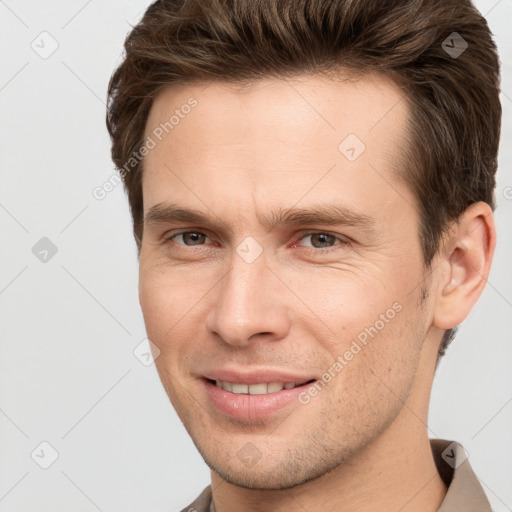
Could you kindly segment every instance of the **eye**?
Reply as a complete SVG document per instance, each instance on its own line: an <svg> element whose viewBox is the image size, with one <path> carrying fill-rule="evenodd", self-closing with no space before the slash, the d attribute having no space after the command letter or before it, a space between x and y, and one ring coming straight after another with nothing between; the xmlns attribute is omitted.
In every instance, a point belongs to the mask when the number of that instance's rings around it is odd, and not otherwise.
<svg viewBox="0 0 512 512"><path fill-rule="evenodd" d="M178 233L168 237L168 240L175 242L181 245L189 246L193 246L200 245L204 244L208 237L204 234L200 232L190 231L186 231L184 232Z"/></svg>
<svg viewBox="0 0 512 512"><path fill-rule="evenodd" d="M327 249L327 250L336 248L336 245L340 245L342 246L350 244L347 239L339 237L333 234L325 232L313 232L304 235L299 241L298 245L305 247L310 247L314 249ZM303 245L303 241L310 239L311 243Z"/></svg>
<svg viewBox="0 0 512 512"><path fill-rule="evenodd" d="M317 252L326 252L337 249L337 246L344 246L350 243L348 239L326 232L312 232L303 235L295 245L299 245L309 250L317 250ZM209 239L207 235L198 231L184 231L167 237L167 240L175 243L179 245L191 247L204 245ZM304 243L309 239L310 243Z"/></svg>

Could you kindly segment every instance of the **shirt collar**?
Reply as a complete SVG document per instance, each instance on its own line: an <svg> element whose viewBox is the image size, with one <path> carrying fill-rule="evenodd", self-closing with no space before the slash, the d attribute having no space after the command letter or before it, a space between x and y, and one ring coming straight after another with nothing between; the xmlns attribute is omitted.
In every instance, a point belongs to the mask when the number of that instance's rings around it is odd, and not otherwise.
<svg viewBox="0 0 512 512"><path fill-rule="evenodd" d="M447 492L438 512L492 512L489 502L481 485L478 479L471 468L464 448L458 443L440 439L431 439L430 442L434 459L438 472L448 488Z"/></svg>

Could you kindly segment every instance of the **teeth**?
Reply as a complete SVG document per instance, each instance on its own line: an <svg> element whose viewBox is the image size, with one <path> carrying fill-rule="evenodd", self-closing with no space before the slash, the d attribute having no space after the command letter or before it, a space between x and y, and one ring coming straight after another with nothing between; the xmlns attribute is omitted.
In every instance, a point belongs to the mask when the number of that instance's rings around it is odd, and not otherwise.
<svg viewBox="0 0 512 512"><path fill-rule="evenodd" d="M239 394L245 394L249 393L249 386L245 384L239 384L233 383L231 392Z"/></svg>
<svg viewBox="0 0 512 512"><path fill-rule="evenodd" d="M302 385L297 383L261 383L248 385L239 383L231 383L229 382L216 380L216 386L236 394L242 394L259 395L278 392L284 389L292 389L296 386Z"/></svg>
<svg viewBox="0 0 512 512"><path fill-rule="evenodd" d="M249 394L254 395L258 395L265 394L269 392L267 384L263 383L261 384L255 384L248 386L248 390Z"/></svg>
<svg viewBox="0 0 512 512"><path fill-rule="evenodd" d="M269 383L267 386L268 391L267 392L269 393L281 391L284 387L284 384L282 383ZM295 385L293 384L292 384L293 386Z"/></svg>

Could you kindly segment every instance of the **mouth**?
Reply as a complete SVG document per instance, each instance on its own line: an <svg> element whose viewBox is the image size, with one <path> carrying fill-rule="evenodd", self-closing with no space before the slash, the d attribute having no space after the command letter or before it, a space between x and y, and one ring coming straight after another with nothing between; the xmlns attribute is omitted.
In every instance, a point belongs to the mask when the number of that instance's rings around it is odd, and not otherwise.
<svg viewBox="0 0 512 512"><path fill-rule="evenodd" d="M255 395L263 395L276 393L281 391L284 389L288 390L308 385L316 381L312 379L302 382L275 382L250 384L238 383L217 380L209 379L205 379L209 382L224 390L234 394Z"/></svg>
<svg viewBox="0 0 512 512"><path fill-rule="evenodd" d="M202 382L207 402L217 414L232 418L240 418L246 420L255 420L268 417L276 414L282 410L297 407L301 404L300 397L312 383L316 383L315 379L298 382L255 382L251 384L216 380L202 377Z"/></svg>

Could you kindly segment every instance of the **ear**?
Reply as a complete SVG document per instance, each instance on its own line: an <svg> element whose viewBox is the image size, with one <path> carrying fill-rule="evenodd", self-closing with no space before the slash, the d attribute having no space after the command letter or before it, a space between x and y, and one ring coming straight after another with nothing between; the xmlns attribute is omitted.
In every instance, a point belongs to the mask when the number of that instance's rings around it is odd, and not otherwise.
<svg viewBox="0 0 512 512"><path fill-rule="evenodd" d="M462 323L467 317L484 289L489 274L496 243L496 236L494 218L491 207L487 203L479 202L473 204L463 213L458 222L453 225L448 238L438 256L438 283L436 289L436 299L434 311L433 325L441 329L448 330Z"/></svg>

